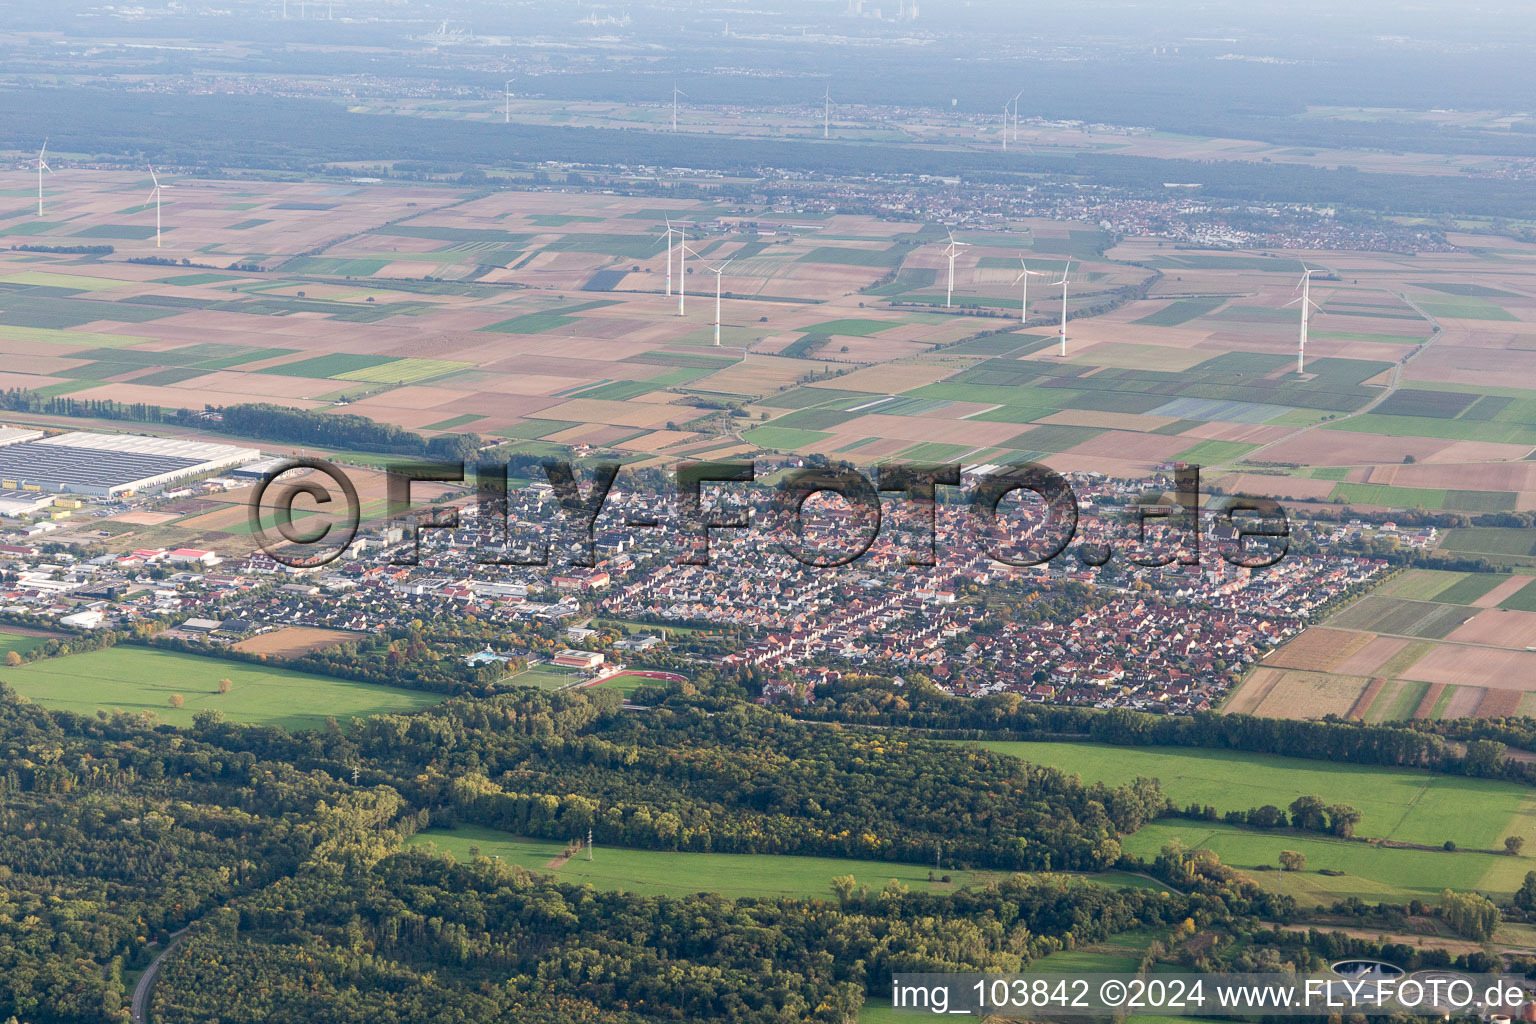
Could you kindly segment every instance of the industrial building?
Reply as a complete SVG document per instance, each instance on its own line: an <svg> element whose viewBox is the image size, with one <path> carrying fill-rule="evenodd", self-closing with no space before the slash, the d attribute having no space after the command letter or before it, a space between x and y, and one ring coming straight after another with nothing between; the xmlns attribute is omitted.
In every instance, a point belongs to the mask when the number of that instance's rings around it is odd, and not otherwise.
<svg viewBox="0 0 1536 1024"><path fill-rule="evenodd" d="M174 482L239 466L261 457L257 449L169 438L78 432L43 437L38 432L8 428L0 429L0 491L31 493L71 493L106 497L163 487Z"/></svg>

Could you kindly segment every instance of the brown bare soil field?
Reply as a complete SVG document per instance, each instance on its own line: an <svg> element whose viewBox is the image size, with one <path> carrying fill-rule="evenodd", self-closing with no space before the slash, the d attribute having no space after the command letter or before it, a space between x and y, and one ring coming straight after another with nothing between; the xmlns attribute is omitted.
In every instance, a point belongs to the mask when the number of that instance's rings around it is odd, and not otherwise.
<svg viewBox="0 0 1536 1024"><path fill-rule="evenodd" d="M1359 696L1346 715L1349 719L1358 721L1363 720L1371 705L1386 684L1386 679L1379 677L1373 677L1366 688Z"/></svg>
<svg viewBox="0 0 1536 1024"><path fill-rule="evenodd" d="M842 337L821 351L842 361L876 363L917 355L930 351L931 344L890 339ZM846 353L839 351L844 345L850 350Z"/></svg>
<svg viewBox="0 0 1536 1024"><path fill-rule="evenodd" d="M956 371L956 367L930 363L912 363L908 362L865 367L843 376L820 382L822 387L844 390L869 392L873 394L892 394L914 389L950 376Z"/></svg>
<svg viewBox="0 0 1536 1024"><path fill-rule="evenodd" d="M1342 674L1371 676L1380 669L1410 642L1406 638L1376 636L1369 634L1359 634L1368 638L1368 642L1337 661L1330 669Z"/></svg>
<svg viewBox="0 0 1536 1024"><path fill-rule="evenodd" d="M150 526L157 526L180 518L178 514L169 512L133 511L113 517L110 521L131 525Z"/></svg>
<svg viewBox="0 0 1536 1024"><path fill-rule="evenodd" d="M1471 603L1473 607L1486 608L1491 608L1495 607L1530 583L1531 578L1527 576L1517 575L1501 582L1486 594Z"/></svg>
<svg viewBox="0 0 1536 1024"><path fill-rule="evenodd" d="M1292 463L1310 466L1383 463L1402 464L1406 456L1411 455L1421 463L1450 445L1449 441L1437 439L1393 436L1352 432L1342 439L1336 431L1314 429L1265 451L1262 456L1266 461Z"/></svg>
<svg viewBox="0 0 1536 1024"><path fill-rule="evenodd" d="M785 359L753 353L741 362L693 381L686 387L758 396L766 395L790 386L806 373L806 366L801 360Z"/></svg>
<svg viewBox="0 0 1536 1024"><path fill-rule="evenodd" d="M1536 652L1440 644L1404 673L1404 677L1449 685L1476 685L1497 678L1507 688L1529 691L1536 690Z"/></svg>
<svg viewBox="0 0 1536 1024"><path fill-rule="evenodd" d="M1160 462L1191 446L1188 440L1175 436L1147 434L1137 434L1125 431L1112 430L1071 448L1066 454L1091 457L1101 456L1129 460L1143 460L1150 463Z"/></svg>
<svg viewBox="0 0 1536 1024"><path fill-rule="evenodd" d="M1443 683L1432 683L1421 699L1412 716L1417 719L1426 719L1430 717L1436 704L1437 704L1447 685Z"/></svg>
<svg viewBox="0 0 1536 1024"><path fill-rule="evenodd" d="M623 442L617 446L625 450L649 453L657 453L705 436L691 431L676 431L663 429L639 436Z"/></svg>
<svg viewBox="0 0 1536 1024"><path fill-rule="evenodd" d="M232 646L232 650L283 658L293 658L362 638L361 634L343 631L304 627L289 626L240 641Z"/></svg>
<svg viewBox="0 0 1536 1024"><path fill-rule="evenodd" d="M1137 344L1123 343L1124 331L1118 331L1112 336L1118 340L1097 340L1085 346L1085 338L1069 339L1069 362L1114 368L1145 369L1167 372L1182 372L1209 358L1210 353L1194 348L1194 344L1207 336L1207 332L1181 331L1174 329L1152 329L1137 327Z"/></svg>
<svg viewBox="0 0 1536 1024"><path fill-rule="evenodd" d="M1365 648L1373 639L1372 634L1317 627L1311 627L1265 658L1265 665L1285 668L1324 672L1333 671L1338 663Z"/></svg>
<svg viewBox="0 0 1536 1024"><path fill-rule="evenodd" d="M596 399L576 399L549 408L541 414L543 418L589 423L621 425L643 428L661 427L668 421L680 418L686 411L667 406L619 402Z"/></svg>
<svg viewBox="0 0 1536 1024"><path fill-rule="evenodd" d="M1518 714L1523 692L1500 688L1490 688L1485 690L1482 699L1476 707L1475 716L1483 719L1509 717Z"/></svg>
<svg viewBox="0 0 1536 1024"><path fill-rule="evenodd" d="M1329 714L1345 716L1354 705L1367 684L1367 679L1360 677L1348 677L1331 674L1286 670L1283 677L1260 702L1253 713L1261 717L1284 718L1321 718Z"/></svg>
<svg viewBox="0 0 1536 1024"><path fill-rule="evenodd" d="M1500 647L1517 650L1536 645L1536 612L1493 608L1488 608L1479 612L1469 621L1460 626L1446 638L1452 641ZM1518 577L1528 583L1529 577Z"/></svg>
<svg viewBox="0 0 1536 1024"><path fill-rule="evenodd" d="M1288 427L1259 424L1226 423L1218 421L1211 421L1201 425L1189 428L1180 435L1185 438L1234 441L1246 443L1263 444L1277 440L1290 432Z"/></svg>
<svg viewBox="0 0 1536 1024"><path fill-rule="evenodd" d="M1484 464L1437 464L1390 467L1377 467L1378 472L1372 474L1371 482L1393 483L1399 486L1479 490L1536 491L1536 462L1495 462ZM1524 457L1530 449L1511 445L1488 445L1505 450L1488 457L1499 458ZM1383 479L1376 479L1379 472Z"/></svg>
<svg viewBox="0 0 1536 1024"><path fill-rule="evenodd" d="M1484 687L1472 685L1462 685L1454 688L1450 699L1447 703L1440 717L1446 720L1474 717L1487 692Z"/></svg>
<svg viewBox="0 0 1536 1024"><path fill-rule="evenodd" d="M1150 432L1177 421L1167 417L1137 414L1073 410L1066 410L1035 420L1036 424L1057 424L1077 426L1103 427L1121 431ZM1177 436L1190 436L1185 434Z"/></svg>
<svg viewBox="0 0 1536 1024"><path fill-rule="evenodd" d="M1230 696L1223 706L1223 712L1235 714L1252 714L1284 676L1284 671L1276 668L1259 667L1251 672L1235 691Z"/></svg>

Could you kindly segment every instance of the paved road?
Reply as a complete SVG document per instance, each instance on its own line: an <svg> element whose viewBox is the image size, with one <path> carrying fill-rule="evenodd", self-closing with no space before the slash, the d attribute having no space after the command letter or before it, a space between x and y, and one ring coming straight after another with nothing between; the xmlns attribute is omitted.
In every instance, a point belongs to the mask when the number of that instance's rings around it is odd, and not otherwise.
<svg viewBox="0 0 1536 1024"><path fill-rule="evenodd" d="M154 959L141 976L133 992L131 1004L131 1016L132 1024L147 1024L149 999L155 981L165 957L177 948L186 927L172 934L166 948Z"/></svg>

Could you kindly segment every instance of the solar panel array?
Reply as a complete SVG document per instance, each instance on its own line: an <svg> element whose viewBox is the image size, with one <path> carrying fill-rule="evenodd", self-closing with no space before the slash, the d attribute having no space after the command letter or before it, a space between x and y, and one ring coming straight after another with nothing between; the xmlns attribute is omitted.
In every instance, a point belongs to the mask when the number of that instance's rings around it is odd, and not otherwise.
<svg viewBox="0 0 1536 1024"><path fill-rule="evenodd" d="M201 465L203 460L124 451L106 451L99 449L33 442L21 442L0 447L0 478L20 484L36 484L51 490L66 488L95 493Z"/></svg>

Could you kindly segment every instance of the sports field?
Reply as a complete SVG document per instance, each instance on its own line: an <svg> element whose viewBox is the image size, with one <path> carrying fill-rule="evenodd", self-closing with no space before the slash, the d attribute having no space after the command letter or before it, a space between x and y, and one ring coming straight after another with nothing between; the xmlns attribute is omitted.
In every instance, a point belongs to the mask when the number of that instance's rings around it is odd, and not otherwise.
<svg viewBox="0 0 1536 1024"><path fill-rule="evenodd" d="M1191 803L1214 806L1220 813L1272 804L1283 809L1301 795L1319 795L1327 803L1344 803L1361 811L1358 836L1437 846L1450 839L1462 848L1501 849L1504 836L1520 835L1536 849L1536 790L1508 783L1365 765L1343 764L1228 751L1147 747L1122 747L1080 743L981 741L979 746L1080 775L1085 781L1119 785L1141 776L1157 779L1165 793L1181 808Z"/></svg>
<svg viewBox="0 0 1536 1024"><path fill-rule="evenodd" d="M153 713L159 721L178 726L190 726L197 711L217 709L230 721L278 726L292 730L324 727L327 716L344 723L351 717L415 711L442 701L443 696L171 651L136 647L117 647L34 662L18 668L4 670L4 679L16 692L44 706L89 715L100 709ZM169 706L172 695L181 695L185 704L179 708ZM232 682L229 693L218 693L222 678Z"/></svg>
<svg viewBox="0 0 1536 1024"><path fill-rule="evenodd" d="M563 842L533 839L472 825L460 825L450 829L431 829L412 837L412 844L430 843L459 859L467 859L473 846L482 854L553 876L564 882L643 894L676 896L709 891L732 897L831 897L830 879L850 874L861 884L876 890L894 878L915 891L947 892L971 884L983 884L995 873L942 870L935 874L951 876L951 883L929 882L929 867L881 861L796 856L667 852L595 846L590 863L582 854L562 863ZM1115 887L1158 887L1147 879L1118 872L1092 876L1072 876Z"/></svg>

